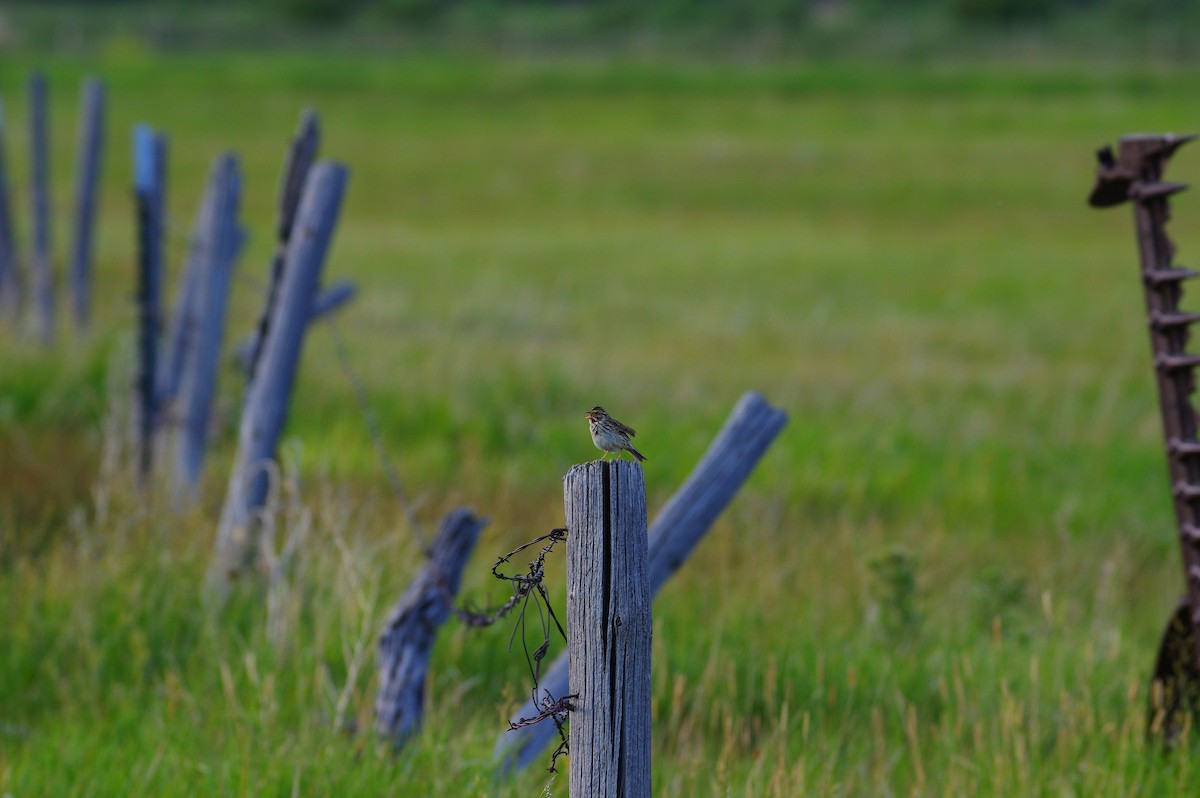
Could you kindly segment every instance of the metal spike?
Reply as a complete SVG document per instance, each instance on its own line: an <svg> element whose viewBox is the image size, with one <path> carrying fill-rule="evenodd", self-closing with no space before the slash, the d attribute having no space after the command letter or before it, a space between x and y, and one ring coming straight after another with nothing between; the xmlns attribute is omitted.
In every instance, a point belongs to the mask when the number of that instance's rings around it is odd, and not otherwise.
<svg viewBox="0 0 1200 798"><path fill-rule="evenodd" d="M1163 285L1161 284L1180 282L1197 276L1200 272L1188 268L1178 267L1173 268L1157 269L1147 271L1143 273L1144 280L1149 284L1153 286Z"/></svg>
<svg viewBox="0 0 1200 798"><path fill-rule="evenodd" d="M1149 324L1156 329L1166 329L1186 326L1200 321L1200 313L1186 312L1164 312L1156 310L1150 314Z"/></svg>
<svg viewBox="0 0 1200 798"><path fill-rule="evenodd" d="M1188 184L1163 181L1151 183L1144 183L1139 181L1132 184L1129 189L1129 198L1139 201L1145 201L1167 197L1188 189Z"/></svg>

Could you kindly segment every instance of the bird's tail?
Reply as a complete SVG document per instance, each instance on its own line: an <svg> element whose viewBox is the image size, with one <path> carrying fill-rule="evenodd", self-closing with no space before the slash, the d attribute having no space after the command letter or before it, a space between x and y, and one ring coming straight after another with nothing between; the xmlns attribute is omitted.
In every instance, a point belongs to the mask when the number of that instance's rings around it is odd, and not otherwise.
<svg viewBox="0 0 1200 798"><path fill-rule="evenodd" d="M639 462L645 461L647 458L634 448L631 445L628 450L635 458Z"/></svg>

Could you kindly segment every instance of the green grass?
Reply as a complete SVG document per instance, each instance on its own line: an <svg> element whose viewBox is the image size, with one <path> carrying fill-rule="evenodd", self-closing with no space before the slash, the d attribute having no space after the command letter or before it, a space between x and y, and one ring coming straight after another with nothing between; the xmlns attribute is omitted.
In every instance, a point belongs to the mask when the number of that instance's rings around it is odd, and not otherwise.
<svg viewBox="0 0 1200 798"><path fill-rule="evenodd" d="M327 274L357 281L362 292L338 324L425 525L462 502L492 518L466 576L465 595L482 604L504 598L487 571L495 556L561 523L561 475L593 454L581 413L598 402L641 430L652 516L687 474L741 392L755 388L789 412L790 423L740 496L655 604L654 741L656 795L1191 794L1188 757L1163 757L1142 738L1147 685L1158 635L1181 588L1128 212L1088 210L1094 148L1130 131L1192 130L1193 75L1165 65L904 66L828 63L747 65L562 58L158 57L135 49L50 64L57 207L66 209L78 80L90 70L108 79L112 106L100 235L97 331L82 341L65 326L53 351L6 331L0 356L0 791L21 795L510 794L565 793L567 778L536 771L498 786L488 765L495 736L528 688L522 657L506 651L508 628L469 633L452 622L438 638L425 732L396 758L370 737L373 633L419 564L324 327L310 336L288 430L294 477L281 534L312 524L273 636L262 588L250 586L219 616L205 606L201 589L234 442L240 383L227 371L203 499L181 516L159 492L137 498L123 445L133 357L129 125L143 120L171 134L171 268L177 270L207 167L224 148L242 156L249 243L234 293L230 337L250 327L269 255L275 187L285 144L304 105L322 113L324 156L347 162L353 174ZM11 172L25 186L23 81L32 61L0 58ZM1174 203L1181 263L1200 249L1194 195ZM1169 175L1188 181L1200 151L1181 150ZM550 573L561 606L561 563Z"/></svg>

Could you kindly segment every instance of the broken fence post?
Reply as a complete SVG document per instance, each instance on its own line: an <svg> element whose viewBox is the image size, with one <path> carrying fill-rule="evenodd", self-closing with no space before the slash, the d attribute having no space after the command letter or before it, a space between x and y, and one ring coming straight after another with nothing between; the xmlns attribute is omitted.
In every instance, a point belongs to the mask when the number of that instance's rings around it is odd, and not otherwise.
<svg viewBox="0 0 1200 798"><path fill-rule="evenodd" d="M104 109L105 103L104 84L94 76L85 82L82 93L74 208L74 236L69 269L75 325L78 331L86 329L90 322L93 239L97 189L101 167L104 132Z"/></svg>
<svg viewBox="0 0 1200 798"><path fill-rule="evenodd" d="M379 684L375 705L377 733L399 748L422 724L428 662L436 637L437 629L449 618L461 581L462 572L487 521L478 518L466 508L458 508L445 517L428 554L429 560L390 613L379 639L377 649L377 665Z"/></svg>
<svg viewBox="0 0 1200 798"><path fill-rule="evenodd" d="M573 467L564 479L567 550L566 559L569 692L573 696L569 730L570 773L569 790L573 796L651 796L651 648L652 626L644 474L637 462L597 460Z"/></svg>
<svg viewBox="0 0 1200 798"><path fill-rule="evenodd" d="M344 165L320 162L310 170L297 217L297 233L287 246L287 263L267 335L263 342L259 372L250 384L240 426L238 451L231 474L217 536L215 557L209 572L209 585L220 590L238 577L251 563L257 547L257 515L262 509L269 489L267 468L275 461L278 443L284 425L306 329L311 318L312 305L341 205L349 170Z"/></svg>
<svg viewBox="0 0 1200 798"><path fill-rule="evenodd" d="M51 245L51 207L49 183L49 155L46 78L42 73L35 73L29 80L31 171L30 185L33 219L33 272L37 330L44 344L52 344L55 336L55 292Z"/></svg>
<svg viewBox="0 0 1200 798"><path fill-rule="evenodd" d="M138 386L137 425L138 477L143 482L148 478L153 464L154 435L158 420L158 410L156 378L158 337L161 323L161 297L166 157L166 139L145 125L137 125L133 133L134 187L137 214L139 251L137 300L138 312Z"/></svg>
<svg viewBox="0 0 1200 798"><path fill-rule="evenodd" d="M206 201L213 203L208 219L211 227L203 236L208 245L201 256L194 299L198 324L185 366L182 384L182 427L175 476L175 490L178 495L192 495L198 487L206 449L213 396L216 388L231 279L244 237L238 222L241 184L237 158L230 153L218 157L213 166Z"/></svg>
<svg viewBox="0 0 1200 798"><path fill-rule="evenodd" d="M651 590L655 595L688 557L708 529L736 494L787 421L786 413L773 407L758 392L748 392L741 397L720 431L688 478L662 509L649 530L649 567ZM533 762L558 734L554 724L545 721L501 733L494 751L502 773L524 768ZM537 704L530 699L513 713L512 721L534 717L541 711L540 702L547 696L556 699L568 694L568 660L561 654L542 676Z"/></svg>
<svg viewBox="0 0 1200 798"><path fill-rule="evenodd" d="M22 281L19 266L6 159L5 126L2 101L0 101L0 310L15 320L19 318L21 303Z"/></svg>

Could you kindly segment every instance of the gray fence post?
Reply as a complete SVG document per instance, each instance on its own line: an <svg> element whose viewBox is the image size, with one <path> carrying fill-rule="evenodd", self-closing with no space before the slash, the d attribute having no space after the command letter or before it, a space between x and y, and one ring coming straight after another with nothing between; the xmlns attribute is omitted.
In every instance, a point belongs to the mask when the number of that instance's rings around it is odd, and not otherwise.
<svg viewBox="0 0 1200 798"><path fill-rule="evenodd" d="M46 80L43 74L37 72L29 80L31 169L31 195L34 233L33 246L33 271L37 329L44 344L53 343L55 335L55 291L51 244L51 206L49 182L49 153Z"/></svg>
<svg viewBox="0 0 1200 798"><path fill-rule="evenodd" d="M223 592L225 586L239 577L252 562L257 546L257 517L265 502L269 485L267 469L275 459L278 441L282 432L305 333L311 317L312 305L342 202L348 171L344 165L323 162L311 168L297 215L297 230L287 247L287 263L267 335L263 341L259 370L249 388L239 431L239 446L229 483L217 536L215 557L209 573L210 586Z"/></svg>
<svg viewBox="0 0 1200 798"><path fill-rule="evenodd" d="M231 279L244 235L238 223L241 183L237 159L230 153L215 160L205 201L213 205L208 215L210 228L202 233L207 248L199 255L194 301L198 323L184 370L180 445L175 474L175 491L192 495L198 486L207 444L212 401L216 388Z"/></svg>
<svg viewBox="0 0 1200 798"><path fill-rule="evenodd" d="M2 100L0 100L0 310L15 320L20 316L22 284L19 266L6 159L5 124Z"/></svg>
<svg viewBox="0 0 1200 798"><path fill-rule="evenodd" d="M210 237L213 229L212 214L216 203L215 196L220 187L215 183L218 173L210 170L209 179L196 214L181 276L174 311L171 315L170 328L167 335L166 348L160 361L158 387L159 400L163 413L168 417L173 414L173 406L179 394L185 365L190 359L189 353L194 346L198 326L198 296L202 269L212 245Z"/></svg>
<svg viewBox="0 0 1200 798"><path fill-rule="evenodd" d="M354 298L357 292L356 285L348 281L340 281L318 292L314 300L311 321L316 322L334 313ZM258 347L258 331L256 330L243 338L236 346L234 357L235 364L245 372L248 380L252 375L251 369Z"/></svg>
<svg viewBox="0 0 1200 798"><path fill-rule="evenodd" d="M74 237L69 270L75 323L78 330L85 330L90 324L93 238L97 190L101 166L104 131L104 85L98 78L88 78L83 87L75 193L74 216Z"/></svg>
<svg viewBox="0 0 1200 798"><path fill-rule="evenodd" d="M691 474L662 509L649 530L649 561L651 590L655 595L678 568L683 564L712 524L736 494L786 423L786 413L771 406L761 394L750 391L741 397L723 426ZM530 765L557 735L557 730L549 720L502 733L497 742L495 753L502 773ZM568 657L561 654L541 677L539 701L548 695L556 699L568 694ZM513 713L512 720L535 717L542 708L531 699Z"/></svg>
<svg viewBox="0 0 1200 798"><path fill-rule="evenodd" d="M262 346L273 318L274 306L277 300L286 264L285 254L292 235L303 188L319 147L319 124L317 115L310 109L306 109L302 115L299 127L290 144L279 188L276 245L262 311L247 346L246 367L248 382L253 382L262 352Z"/></svg>
<svg viewBox="0 0 1200 798"><path fill-rule="evenodd" d="M429 561L391 611L378 641L377 662L379 685L375 705L377 733L399 747L420 727L422 720L428 662L438 628L449 618L461 581L462 572L486 523L464 507L447 514L440 527L429 553Z"/></svg>
<svg viewBox="0 0 1200 798"><path fill-rule="evenodd" d="M156 377L158 342L161 324L161 298L166 144L163 137L144 125L137 125L133 134L134 186L138 220L139 251L137 300L139 321L138 344L139 357L137 430L138 474L140 480L147 480L153 464L154 435L158 420L158 407Z"/></svg>
<svg viewBox="0 0 1200 798"><path fill-rule="evenodd" d="M573 695L569 731L570 760L569 789L571 796L651 796L651 588L649 579L645 488L642 468L632 461L596 461L573 467L563 480L567 534L566 560L569 691Z"/></svg>

